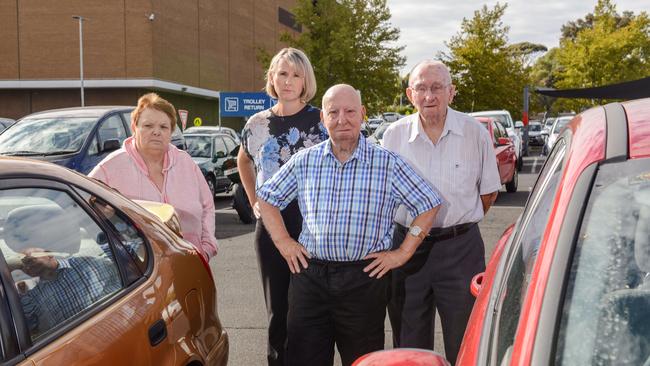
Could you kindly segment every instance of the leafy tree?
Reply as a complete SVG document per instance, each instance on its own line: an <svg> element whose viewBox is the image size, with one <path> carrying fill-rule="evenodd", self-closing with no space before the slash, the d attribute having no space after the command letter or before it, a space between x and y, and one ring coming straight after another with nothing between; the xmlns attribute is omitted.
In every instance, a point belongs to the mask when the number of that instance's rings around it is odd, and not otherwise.
<svg viewBox="0 0 650 366"><path fill-rule="evenodd" d="M636 79L650 75L650 19L645 11L636 16L629 12L624 12L622 17L617 13L615 5L609 0L599 0L595 8L592 16L587 16L582 27L578 27L575 33L561 39L559 48L557 52L557 68L552 73L553 86L560 89L567 88L582 88L600 86ZM607 101L571 100L560 103L568 109L580 110L594 104L599 104Z"/></svg>
<svg viewBox="0 0 650 366"><path fill-rule="evenodd" d="M318 87L318 91L313 103L319 106L323 93L331 86L338 83L348 83L359 90L369 115L382 111L384 107L392 104L399 91L399 69L404 65L405 59L400 53L404 47L390 45L399 39L399 30L389 23L391 15L385 0L298 0L293 12L297 23L303 25L303 32L295 36L287 32L281 35L281 40L292 46L303 50L309 57L315 71Z"/></svg>
<svg viewBox="0 0 650 366"><path fill-rule="evenodd" d="M470 19L464 18L461 25L461 30L446 43L450 53L440 53L439 56L449 67L457 89L457 94L454 100L454 107L466 112L494 109L507 109L518 119L523 103L523 89L529 79L523 62L531 53L541 49L541 45L524 44L509 46L507 35L510 27L504 25L501 20L507 6L498 3L491 9L484 5L480 10L474 12L474 16Z"/></svg>

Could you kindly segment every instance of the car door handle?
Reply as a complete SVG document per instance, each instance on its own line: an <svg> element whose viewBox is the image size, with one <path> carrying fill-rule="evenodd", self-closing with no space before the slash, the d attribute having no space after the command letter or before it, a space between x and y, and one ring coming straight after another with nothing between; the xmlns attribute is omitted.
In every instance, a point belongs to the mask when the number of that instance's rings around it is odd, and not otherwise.
<svg viewBox="0 0 650 366"><path fill-rule="evenodd" d="M155 346L161 343L167 336L166 324L165 324L164 320L160 319L150 326L148 333L151 346Z"/></svg>

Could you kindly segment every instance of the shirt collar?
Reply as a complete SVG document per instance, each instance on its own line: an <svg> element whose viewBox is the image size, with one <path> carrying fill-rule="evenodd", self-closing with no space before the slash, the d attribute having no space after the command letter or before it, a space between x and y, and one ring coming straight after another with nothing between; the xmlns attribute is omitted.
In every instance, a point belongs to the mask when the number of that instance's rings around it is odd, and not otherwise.
<svg viewBox="0 0 650 366"><path fill-rule="evenodd" d="M447 107L447 112L444 127L442 132L440 138L442 138L448 134L453 133L460 136L463 136L463 131L456 118L456 116L451 108ZM410 126L410 134L408 142L413 142L421 133L421 123L418 112L412 115Z"/></svg>
<svg viewBox="0 0 650 366"><path fill-rule="evenodd" d="M353 159L357 159L359 162L366 163L369 161L368 156L369 152L368 151L368 145L366 140L360 133L357 147L351 157L346 162L352 161ZM329 138L324 146L323 152L323 156L329 155L338 162L338 160L332 151L331 144L331 138Z"/></svg>

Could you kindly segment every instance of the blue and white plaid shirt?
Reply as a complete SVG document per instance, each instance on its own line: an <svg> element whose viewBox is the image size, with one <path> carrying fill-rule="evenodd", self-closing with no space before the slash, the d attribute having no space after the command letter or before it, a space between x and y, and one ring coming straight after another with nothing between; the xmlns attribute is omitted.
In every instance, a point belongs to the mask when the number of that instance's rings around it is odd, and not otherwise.
<svg viewBox="0 0 650 366"><path fill-rule="evenodd" d="M367 143L364 137L360 137L358 146L351 158L344 163L339 162L331 151L331 143L329 139L310 148L298 152L271 178L263 184L257 192L258 198L283 210L292 200L297 198L304 220L299 242L306 248L313 258L331 261L353 261L361 259L370 253L391 249L393 220L398 205L403 203L415 217L439 205L442 199L428 183L397 155L377 145Z"/></svg>

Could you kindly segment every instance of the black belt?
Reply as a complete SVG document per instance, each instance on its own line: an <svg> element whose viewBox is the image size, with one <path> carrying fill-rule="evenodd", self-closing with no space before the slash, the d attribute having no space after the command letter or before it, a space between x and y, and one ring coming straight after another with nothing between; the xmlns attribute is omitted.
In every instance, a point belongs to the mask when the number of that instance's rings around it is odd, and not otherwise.
<svg viewBox="0 0 650 366"><path fill-rule="evenodd" d="M427 241L442 241L450 239L464 234L470 230L476 223L470 222L472 223L467 223L459 224L454 226L443 228L432 228L427 236L424 240ZM399 227L406 232L408 232L408 228L398 224Z"/></svg>

